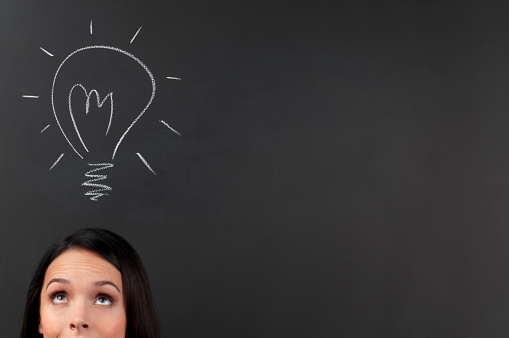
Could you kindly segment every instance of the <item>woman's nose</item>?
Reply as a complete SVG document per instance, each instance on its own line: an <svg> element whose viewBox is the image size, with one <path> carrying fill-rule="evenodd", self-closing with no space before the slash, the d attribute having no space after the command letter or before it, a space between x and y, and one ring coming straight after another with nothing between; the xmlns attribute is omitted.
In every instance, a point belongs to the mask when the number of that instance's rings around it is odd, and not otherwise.
<svg viewBox="0 0 509 338"><path fill-rule="evenodd" d="M81 305L75 304L69 325L69 329L79 331L89 330L91 326L91 322L89 317L88 314L88 310L86 305L85 304Z"/></svg>
<svg viewBox="0 0 509 338"><path fill-rule="evenodd" d="M77 330L79 331L84 330L88 330L90 326L87 322L86 320L80 319L74 319L76 320L72 320L70 324L70 329L73 330Z"/></svg>

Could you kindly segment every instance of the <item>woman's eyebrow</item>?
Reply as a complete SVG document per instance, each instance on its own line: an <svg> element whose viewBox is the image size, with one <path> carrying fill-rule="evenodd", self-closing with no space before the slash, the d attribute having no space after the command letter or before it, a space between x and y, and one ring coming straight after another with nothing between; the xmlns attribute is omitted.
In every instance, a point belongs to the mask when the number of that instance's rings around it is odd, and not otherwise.
<svg viewBox="0 0 509 338"><path fill-rule="evenodd" d="M95 287L96 286L99 286L110 285L117 289L118 292L121 293L119 289L113 282L109 281L96 281L98 282L94 282Z"/></svg>
<svg viewBox="0 0 509 338"><path fill-rule="evenodd" d="M58 283L66 284L70 284L70 281L66 279L60 278L54 278L50 280L47 285L46 290L47 290L50 284L55 282Z"/></svg>

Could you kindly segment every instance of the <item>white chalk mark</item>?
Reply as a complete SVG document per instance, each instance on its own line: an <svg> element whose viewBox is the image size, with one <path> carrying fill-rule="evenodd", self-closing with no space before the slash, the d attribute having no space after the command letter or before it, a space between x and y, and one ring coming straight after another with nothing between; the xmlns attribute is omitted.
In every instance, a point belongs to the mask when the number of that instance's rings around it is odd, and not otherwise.
<svg viewBox="0 0 509 338"><path fill-rule="evenodd" d="M140 26L140 27L137 31L133 37L130 42L131 45L132 43L135 39L142 28L142 26Z"/></svg>
<svg viewBox="0 0 509 338"><path fill-rule="evenodd" d="M160 120L160 122L175 133L180 136L182 135L176 130L172 128L169 124L162 120Z"/></svg>
<svg viewBox="0 0 509 338"><path fill-rule="evenodd" d="M24 95L21 97L25 98L38 99L39 97L40 96L30 95Z"/></svg>
<svg viewBox="0 0 509 338"><path fill-rule="evenodd" d="M181 80L181 78L175 77L167 77L167 79L174 80Z"/></svg>
<svg viewBox="0 0 509 338"><path fill-rule="evenodd" d="M152 169L148 163L143 157L140 153L136 153L136 154L148 169L155 175L157 175L153 169Z"/></svg>
<svg viewBox="0 0 509 338"><path fill-rule="evenodd" d="M85 50L94 49L106 49L118 52L127 56L128 56L137 62L147 73L150 79L152 86L152 93L150 99L145 107L124 132L117 143L114 149L112 156L112 161L115 156L119 146L122 142L125 137L134 125L141 117L146 111L151 104L155 96L156 86L155 79L151 72L145 64L139 59L130 53L115 47L100 45L96 45L94 46L89 46L78 49L73 52L65 58L58 68L55 74L52 86L51 96L51 100L53 112L57 123L64 137L74 151L79 157L83 159L83 157L77 150L70 141L64 131L61 125L56 112L54 98L55 86L56 80L60 71L62 67L67 61L70 58L75 54Z"/></svg>
<svg viewBox="0 0 509 338"><path fill-rule="evenodd" d="M50 126L51 125L47 125L45 128L40 131L40 133L42 133L47 130Z"/></svg>
<svg viewBox="0 0 509 338"><path fill-rule="evenodd" d="M44 49L45 48L40 47L40 49L48 55L52 57L55 56L53 54Z"/></svg>
<svg viewBox="0 0 509 338"><path fill-rule="evenodd" d="M51 171L55 166L61 159L64 155L66 153L62 153L59 157L50 168L49 170Z"/></svg>
<svg viewBox="0 0 509 338"><path fill-rule="evenodd" d="M92 19L90 22L90 33L92 36L93 32L93 28Z"/></svg>
<svg viewBox="0 0 509 338"><path fill-rule="evenodd" d="M92 196L89 200L97 201L101 197L107 195L106 191L110 191L113 189L109 186L104 184L95 183L101 181L107 179L107 175L103 174L94 174L95 172L110 168L114 166L112 163L101 163L91 164L89 163L88 165L95 168L86 172L85 176L91 179L88 180L81 184L84 186L91 187L96 189L89 191L84 194L86 196Z"/></svg>
<svg viewBox="0 0 509 338"><path fill-rule="evenodd" d="M82 89L87 97L85 114L88 115L90 107L90 99L93 93L96 95L97 105L100 109L102 107L108 98L110 98L110 112L109 123L106 132L106 136L110 129L112 121L113 115L113 92L107 94L101 102L99 94L94 88L89 93L84 86L80 84L75 84L71 89L69 93L68 99L68 103L69 111L74 128L76 132L81 143L87 152L89 151L84 142L79 131L75 121L74 115L72 111L72 105L71 101L73 92L76 87L78 87Z"/></svg>

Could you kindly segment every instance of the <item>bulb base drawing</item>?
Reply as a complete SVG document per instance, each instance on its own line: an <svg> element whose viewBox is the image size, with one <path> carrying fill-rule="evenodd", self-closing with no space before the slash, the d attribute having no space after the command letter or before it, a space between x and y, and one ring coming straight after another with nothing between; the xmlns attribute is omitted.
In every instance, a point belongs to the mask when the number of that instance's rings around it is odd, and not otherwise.
<svg viewBox="0 0 509 338"><path fill-rule="evenodd" d="M93 188L84 194L86 196L90 196L90 200L97 201L100 197L109 195L108 192L113 191L111 187L103 183L97 183L107 179L107 175L103 173L103 174L97 172L113 167L113 163L89 163L88 166L93 168L84 174L89 179L81 184L84 186Z"/></svg>

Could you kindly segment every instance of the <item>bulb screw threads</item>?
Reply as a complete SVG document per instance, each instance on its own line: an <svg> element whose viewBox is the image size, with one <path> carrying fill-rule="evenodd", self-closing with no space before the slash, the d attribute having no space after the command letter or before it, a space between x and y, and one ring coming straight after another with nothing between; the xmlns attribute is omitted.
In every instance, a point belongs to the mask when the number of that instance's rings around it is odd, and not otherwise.
<svg viewBox="0 0 509 338"><path fill-rule="evenodd" d="M83 174L89 179L81 184L84 186L94 188L83 195L87 196L91 196L89 200L96 201L101 197L109 195L107 192L113 191L110 186L96 182L102 181L107 179L107 175L103 174L97 174L98 171L104 170L115 166L111 163L89 163L88 166L94 168Z"/></svg>

